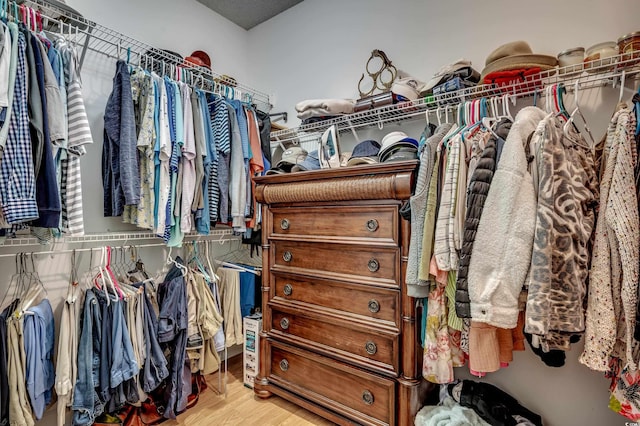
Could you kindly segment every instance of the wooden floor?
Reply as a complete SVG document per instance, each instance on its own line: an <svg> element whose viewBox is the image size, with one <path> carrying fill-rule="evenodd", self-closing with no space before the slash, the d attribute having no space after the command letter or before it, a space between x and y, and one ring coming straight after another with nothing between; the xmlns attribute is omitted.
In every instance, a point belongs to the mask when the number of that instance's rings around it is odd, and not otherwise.
<svg viewBox="0 0 640 426"><path fill-rule="evenodd" d="M242 380L242 354L229 360L227 396L219 392L218 372L207 377L208 388L201 394L197 405L178 416L177 420L166 421L163 425L172 426L178 425L195 426L241 425L246 426L254 425L258 426L281 425L295 426L318 425L333 425L333 423L326 420L277 396L273 396L265 400L255 397L252 389L245 387Z"/></svg>

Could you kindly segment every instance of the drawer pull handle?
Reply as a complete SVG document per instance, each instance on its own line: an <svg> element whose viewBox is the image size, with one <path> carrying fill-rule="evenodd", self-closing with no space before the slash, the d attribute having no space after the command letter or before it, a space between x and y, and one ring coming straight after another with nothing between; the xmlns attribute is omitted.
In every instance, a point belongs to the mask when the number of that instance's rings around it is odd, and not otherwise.
<svg viewBox="0 0 640 426"><path fill-rule="evenodd" d="M370 341L368 341L365 346L365 348L366 352L370 355L375 355L377 352L377 346L374 342Z"/></svg>
<svg viewBox="0 0 640 426"><path fill-rule="evenodd" d="M373 258L369 260L368 264L368 268L370 272L376 272L379 270L380 266L378 260L374 258Z"/></svg>
<svg viewBox="0 0 640 426"><path fill-rule="evenodd" d="M289 251L285 251L283 254L283 260L286 262L290 262L292 259L292 253Z"/></svg>
<svg viewBox="0 0 640 426"><path fill-rule="evenodd" d="M371 232L375 232L379 227L379 224L377 220L375 219L369 219L366 224L367 230Z"/></svg>
<svg viewBox="0 0 640 426"><path fill-rule="evenodd" d="M282 219L280 223L280 226L282 230L288 230L290 226L290 223L288 219Z"/></svg>
<svg viewBox="0 0 640 426"><path fill-rule="evenodd" d="M289 368L289 364L287 360L286 359L282 359L279 364L281 370L283 371L287 371Z"/></svg>
<svg viewBox="0 0 640 426"><path fill-rule="evenodd" d="M368 310L372 313L378 313L380 310L380 305L378 301L374 299L373 299L368 302Z"/></svg>
<svg viewBox="0 0 640 426"><path fill-rule="evenodd" d="M362 398L363 402L367 405L372 405L374 402L374 397L372 393L370 391L366 390L362 393Z"/></svg>
<svg viewBox="0 0 640 426"><path fill-rule="evenodd" d="M284 288L283 289L284 295L289 296L292 294L293 289L291 284L285 284Z"/></svg>
<svg viewBox="0 0 640 426"><path fill-rule="evenodd" d="M288 318L282 318L280 321L280 325L283 330L287 330L289 328L290 322Z"/></svg>

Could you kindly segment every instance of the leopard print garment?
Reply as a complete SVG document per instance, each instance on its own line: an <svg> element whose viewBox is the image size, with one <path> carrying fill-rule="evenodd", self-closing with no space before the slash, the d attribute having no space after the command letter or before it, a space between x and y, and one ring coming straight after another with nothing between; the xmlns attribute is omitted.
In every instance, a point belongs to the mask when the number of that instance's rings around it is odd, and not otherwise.
<svg viewBox="0 0 640 426"><path fill-rule="evenodd" d="M539 177L537 215L526 310L525 332L541 336L543 350L560 349L567 350L571 334L584 332L584 302L587 290L587 283L590 257L588 248L595 222L595 210L597 195L597 177L593 157L586 143L578 133L572 132L568 137L564 135L562 123L556 117L548 117L540 123L533 137L539 144L537 161Z"/></svg>

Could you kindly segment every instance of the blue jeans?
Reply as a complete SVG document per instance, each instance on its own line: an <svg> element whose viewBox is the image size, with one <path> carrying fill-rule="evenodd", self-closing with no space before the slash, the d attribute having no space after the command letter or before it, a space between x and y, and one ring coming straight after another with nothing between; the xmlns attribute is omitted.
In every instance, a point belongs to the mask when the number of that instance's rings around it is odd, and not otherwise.
<svg viewBox="0 0 640 426"><path fill-rule="evenodd" d="M98 371L100 362L99 353L101 334L102 313L93 289L86 290L82 324L82 331L78 347L77 368L77 378L72 406L73 412L73 425L81 426L93 424L96 416L102 413L104 406L97 394L95 389L99 385L98 380L99 376Z"/></svg>
<svg viewBox="0 0 640 426"><path fill-rule="evenodd" d="M187 363L186 349L188 320L186 283L179 269L175 266L167 275L164 282L158 287L158 298L160 306L158 329L158 339L170 353L169 363L170 367L165 394L166 409L163 417L174 419L177 413L185 409L190 391L190 374L185 374L185 369L189 370ZM188 385L184 384L188 377ZM183 262L178 257L177 262Z"/></svg>
<svg viewBox="0 0 640 426"><path fill-rule="evenodd" d="M167 367L167 361L158 341L158 320L146 292L143 292L144 304L144 317L145 345L147 354L140 380L141 380L143 390L148 393L156 389L169 375L169 371ZM144 284L138 284L137 287L142 286L144 289Z"/></svg>

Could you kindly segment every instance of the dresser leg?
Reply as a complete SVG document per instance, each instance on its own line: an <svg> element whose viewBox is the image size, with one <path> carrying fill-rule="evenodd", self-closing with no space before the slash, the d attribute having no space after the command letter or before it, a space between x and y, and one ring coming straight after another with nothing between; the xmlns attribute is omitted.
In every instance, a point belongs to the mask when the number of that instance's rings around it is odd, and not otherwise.
<svg viewBox="0 0 640 426"><path fill-rule="evenodd" d="M255 395L262 399L266 399L272 396L273 394L269 391L267 390L268 384L269 386L268 380L264 378L256 377L256 379L254 383L254 391Z"/></svg>
<svg viewBox="0 0 640 426"><path fill-rule="evenodd" d="M399 378L398 421L398 426L409 426L414 425L415 416L422 407L427 398L428 393L436 386L424 380L411 380L404 378Z"/></svg>

